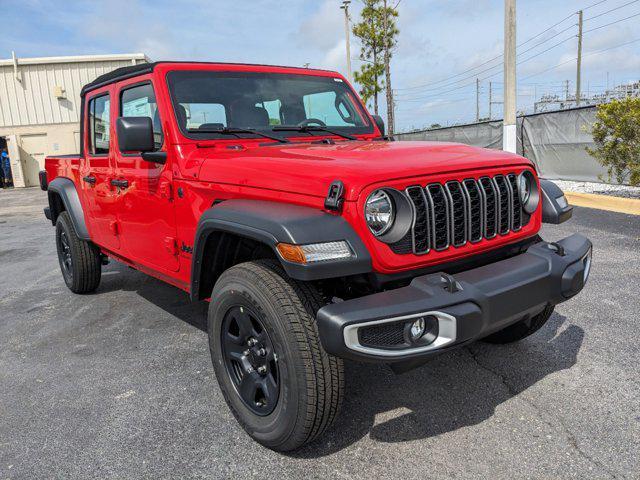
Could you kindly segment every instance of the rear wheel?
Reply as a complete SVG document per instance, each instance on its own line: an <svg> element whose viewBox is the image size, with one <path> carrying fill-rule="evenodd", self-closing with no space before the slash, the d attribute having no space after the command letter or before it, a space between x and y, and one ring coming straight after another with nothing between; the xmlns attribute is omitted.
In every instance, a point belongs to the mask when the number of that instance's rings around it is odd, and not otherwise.
<svg viewBox="0 0 640 480"><path fill-rule="evenodd" d="M540 314L518 322L488 336L482 340L486 342L498 344L503 344L515 342L523 339L531 335L540 329L547 322L554 310L554 306L548 305Z"/></svg>
<svg viewBox="0 0 640 480"><path fill-rule="evenodd" d="M91 243L78 238L68 213L64 211L59 214L56 223L56 246L60 266L65 283L72 292L80 294L92 292L98 287L101 277L101 262L100 253L97 247Z"/></svg>
<svg viewBox="0 0 640 480"><path fill-rule="evenodd" d="M293 450L318 437L332 424L338 412L342 399L344 384L342 360L328 355L320 345L315 318L316 311L322 306L321 297L312 286L289 279L278 263L269 259L236 265L224 272L218 280L213 290L208 317L209 342L214 369L223 394L234 416L252 438L271 449L282 451Z"/></svg>

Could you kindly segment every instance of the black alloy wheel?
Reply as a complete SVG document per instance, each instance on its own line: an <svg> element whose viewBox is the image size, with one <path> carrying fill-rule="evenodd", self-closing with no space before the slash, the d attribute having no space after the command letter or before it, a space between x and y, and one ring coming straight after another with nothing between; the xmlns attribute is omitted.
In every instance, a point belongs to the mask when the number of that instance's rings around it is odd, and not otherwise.
<svg viewBox="0 0 640 480"><path fill-rule="evenodd" d="M58 246L60 257L60 262L65 275L67 275L71 280L73 277L73 263L72 259L71 246L69 240L65 231L61 231L58 237Z"/></svg>
<svg viewBox="0 0 640 480"><path fill-rule="evenodd" d="M222 337L221 341L225 366L230 379L239 396L247 408L257 415L262 416L269 415L277 405L280 391L277 355L274 349L273 344L258 314L248 307L238 305L230 308L224 317L221 333Z"/></svg>

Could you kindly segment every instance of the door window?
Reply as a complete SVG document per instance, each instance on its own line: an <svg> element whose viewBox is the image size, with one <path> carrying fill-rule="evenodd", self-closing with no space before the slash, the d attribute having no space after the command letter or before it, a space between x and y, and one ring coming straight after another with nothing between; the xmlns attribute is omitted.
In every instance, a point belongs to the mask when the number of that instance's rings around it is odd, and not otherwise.
<svg viewBox="0 0 640 480"><path fill-rule="evenodd" d="M109 94L92 98L89 102L88 110L89 114L89 153L93 155L104 155L109 153L110 133L110 103Z"/></svg>
<svg viewBox="0 0 640 480"><path fill-rule="evenodd" d="M158 107L152 85L148 83L128 88L122 91L120 109L122 117L147 117L151 118L153 126L155 149L158 150L162 147L163 141L163 136Z"/></svg>

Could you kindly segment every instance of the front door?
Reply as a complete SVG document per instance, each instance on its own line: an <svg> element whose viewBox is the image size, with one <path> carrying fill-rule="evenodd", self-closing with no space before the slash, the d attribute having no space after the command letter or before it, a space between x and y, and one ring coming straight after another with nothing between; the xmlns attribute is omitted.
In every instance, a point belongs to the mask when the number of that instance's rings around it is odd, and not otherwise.
<svg viewBox="0 0 640 480"><path fill-rule="evenodd" d="M80 174L80 194L83 199L88 219L87 223L92 241L98 245L110 251L118 251L120 247L120 239L117 222L117 193L111 183L114 173L114 157L113 128L111 120L112 112L112 102L109 89L104 89L87 98L84 115L85 122L84 129L84 152L79 170Z"/></svg>
<svg viewBox="0 0 640 480"><path fill-rule="evenodd" d="M172 177L169 159L165 165L144 160L138 152L121 152L116 143L116 178L122 186L118 187L119 193L118 219L122 234L123 248L126 252L125 256L143 265L167 271L177 271L179 267L178 252L176 240L176 226L172 192ZM124 117L150 117L153 123L157 150L162 150L164 145L164 137L153 87L150 79L141 83L139 77L132 81L118 83L118 115Z"/></svg>

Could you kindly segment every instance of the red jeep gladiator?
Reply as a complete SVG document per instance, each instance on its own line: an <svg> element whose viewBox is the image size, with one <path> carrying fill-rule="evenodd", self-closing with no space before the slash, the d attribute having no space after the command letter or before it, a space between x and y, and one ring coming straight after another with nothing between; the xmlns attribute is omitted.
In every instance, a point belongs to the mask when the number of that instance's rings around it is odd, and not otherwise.
<svg viewBox="0 0 640 480"><path fill-rule="evenodd" d="M557 185L538 178L531 161L514 154L451 143L395 142L385 136L382 118L370 114L344 77L332 71L244 64L158 62L121 68L98 78L81 90L81 155L48 157L39 181L49 195L45 214L55 227L57 251L64 281L73 293L89 293L99 288L102 267L110 257L188 292L193 300L208 300L208 336L214 371L230 409L249 435L271 449L285 451L297 448L321 435L337 416L344 390L343 359L388 363L398 373L420 365L436 354L481 339L502 344L523 339L543 326L557 305L580 292L590 272L591 241L577 234L555 243L544 242L538 235L542 222L561 223L573 213Z"/></svg>

